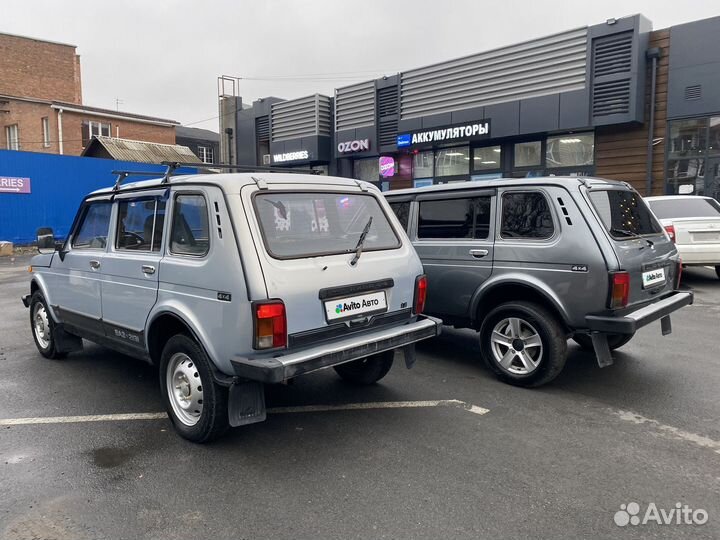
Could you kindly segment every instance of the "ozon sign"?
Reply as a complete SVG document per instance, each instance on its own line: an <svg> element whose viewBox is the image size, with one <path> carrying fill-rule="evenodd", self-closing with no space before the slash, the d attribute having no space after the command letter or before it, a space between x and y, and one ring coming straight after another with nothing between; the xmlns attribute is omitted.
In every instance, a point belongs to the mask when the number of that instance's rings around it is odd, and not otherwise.
<svg viewBox="0 0 720 540"><path fill-rule="evenodd" d="M352 153L366 151L370 149L369 139L365 139L355 140L343 142L338 143L337 147L338 153Z"/></svg>

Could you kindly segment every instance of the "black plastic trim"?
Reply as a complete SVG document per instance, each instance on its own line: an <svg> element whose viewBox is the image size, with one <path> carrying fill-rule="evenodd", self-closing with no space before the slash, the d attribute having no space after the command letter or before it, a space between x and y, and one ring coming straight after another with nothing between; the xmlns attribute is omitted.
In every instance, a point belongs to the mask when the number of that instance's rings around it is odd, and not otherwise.
<svg viewBox="0 0 720 540"><path fill-rule="evenodd" d="M377 291L394 287L394 280L390 278L383 279L374 281L342 286L332 287L320 289L318 296L320 300L327 300L335 298L339 298L360 293Z"/></svg>

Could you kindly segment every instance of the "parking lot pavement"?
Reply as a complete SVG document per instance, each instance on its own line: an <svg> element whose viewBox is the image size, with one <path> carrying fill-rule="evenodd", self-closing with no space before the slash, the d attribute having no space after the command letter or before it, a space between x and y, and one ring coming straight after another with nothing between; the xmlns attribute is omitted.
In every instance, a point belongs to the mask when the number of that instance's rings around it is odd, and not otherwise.
<svg viewBox="0 0 720 540"><path fill-rule="evenodd" d="M674 334L663 338L658 323L641 331L631 343L616 353L614 366L600 370L592 357L571 344L567 368L554 383L534 391L516 388L497 382L479 362L474 333L447 329L440 338L420 345L417 366L409 373L399 362L380 384L367 388L348 387L328 371L301 379L291 385L268 388L267 404L276 410L266 422L238 429L213 445L197 446L175 436L167 418L0 426L0 539L75 538L434 538L605 537L720 538L720 358L717 341L720 306L720 282L713 271L704 268L685 271L685 283L697 290L696 304L673 316ZM46 361L36 352L29 330L28 313L18 300L26 290L25 260L0 262L0 420L114 414L156 413L162 411L155 372L149 366L92 345L62 361ZM669 512L679 502L708 512L706 525L615 525L615 513L632 501L640 504L642 514L650 503ZM383 403L412 402L416 406L383 408ZM299 412L296 407L322 404L322 410ZM371 408L343 405L373 403Z"/></svg>

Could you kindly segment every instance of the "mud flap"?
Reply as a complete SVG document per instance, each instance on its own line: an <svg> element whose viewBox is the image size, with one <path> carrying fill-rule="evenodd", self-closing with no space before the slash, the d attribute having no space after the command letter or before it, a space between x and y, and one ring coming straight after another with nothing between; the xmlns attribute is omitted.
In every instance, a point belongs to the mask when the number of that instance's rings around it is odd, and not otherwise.
<svg viewBox="0 0 720 540"><path fill-rule="evenodd" d="M600 368L607 367L613 364L613 360L607 340L607 334L596 332L592 332L590 335L596 355L598 365Z"/></svg>
<svg viewBox="0 0 720 540"><path fill-rule="evenodd" d="M404 355L406 368L411 369L414 365L416 361L415 343L413 343L402 347L401 350Z"/></svg>
<svg viewBox="0 0 720 540"><path fill-rule="evenodd" d="M672 327L671 320L669 315L667 315L661 318L661 328L662 334L663 336L668 335L672 333Z"/></svg>
<svg viewBox="0 0 720 540"><path fill-rule="evenodd" d="M65 331L61 325L57 325L54 329L55 348L58 353L69 353L83 350L83 343L82 338Z"/></svg>
<svg viewBox="0 0 720 540"><path fill-rule="evenodd" d="M229 389L228 408L228 415L230 426L235 427L264 421L266 418L266 412L264 392L264 387L263 383L252 381L243 381L231 385Z"/></svg>

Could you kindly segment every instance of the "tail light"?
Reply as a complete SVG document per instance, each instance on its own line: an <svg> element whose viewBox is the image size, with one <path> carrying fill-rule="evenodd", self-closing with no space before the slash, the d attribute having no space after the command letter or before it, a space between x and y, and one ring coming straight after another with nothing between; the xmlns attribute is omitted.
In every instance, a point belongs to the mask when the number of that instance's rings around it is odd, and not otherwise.
<svg viewBox="0 0 720 540"><path fill-rule="evenodd" d="M254 314L255 342L254 349L269 349L286 347L287 343L287 328L285 307L283 302L278 300L274 300L267 302L257 303L253 304Z"/></svg>
<svg viewBox="0 0 720 540"><path fill-rule="evenodd" d="M626 307L629 299L630 283L630 275L626 272L622 271L620 272L614 272L610 274L611 280L610 300L609 305L610 309L616 309Z"/></svg>
<svg viewBox="0 0 720 540"><path fill-rule="evenodd" d="M424 310L426 302L427 294L427 278L424 274L416 277L415 288L414 301L413 305L415 314L421 314Z"/></svg>
<svg viewBox="0 0 720 540"><path fill-rule="evenodd" d="M678 257L676 274L677 274L676 284L675 288L679 290L681 283L681 279L683 270L682 261L680 257L679 259Z"/></svg>
<svg viewBox="0 0 720 540"><path fill-rule="evenodd" d="M675 230L674 225L665 225L664 228L670 239L674 244L676 241L676 234Z"/></svg>

